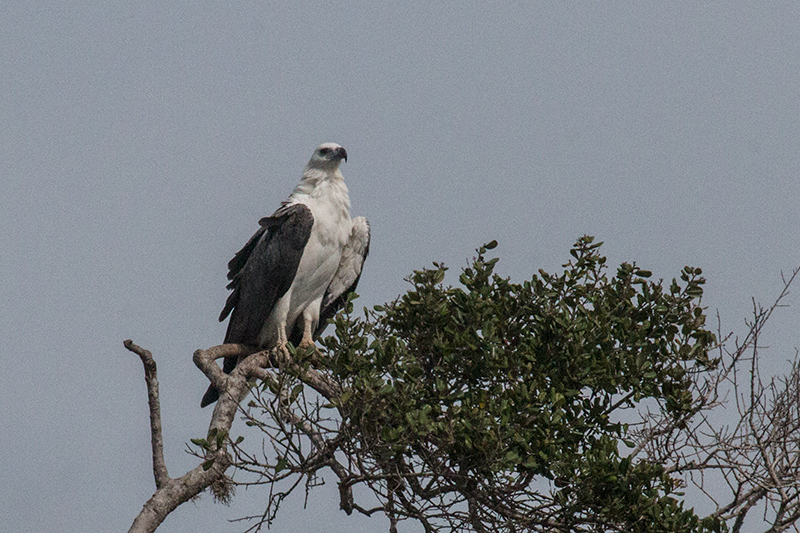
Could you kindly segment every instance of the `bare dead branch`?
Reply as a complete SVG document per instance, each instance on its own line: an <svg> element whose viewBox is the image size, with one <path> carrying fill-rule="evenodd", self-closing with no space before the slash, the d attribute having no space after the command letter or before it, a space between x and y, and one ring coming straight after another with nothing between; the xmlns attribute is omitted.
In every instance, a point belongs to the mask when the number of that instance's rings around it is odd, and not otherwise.
<svg viewBox="0 0 800 533"><path fill-rule="evenodd" d="M197 350L193 356L194 363L220 392L220 396L214 408L208 430L208 447L202 451L204 463L179 478L169 478L163 454L163 441L156 364L150 352L136 345L130 340L125 340L124 346L139 356L144 365L150 411L154 474L157 490L145 505L131 527L130 532L153 532L171 511L223 478L227 469L233 462L228 450L228 436L240 404L249 393L251 380L269 377L266 368L279 368L306 383L319 393L331 400L338 396L338 386L317 370L297 364L286 350L260 351L251 346L236 344L217 345L206 350ZM232 373L226 375L217 363L217 359L231 356L241 359ZM324 451L324 443L316 441L321 447Z"/></svg>
<svg viewBox="0 0 800 533"><path fill-rule="evenodd" d="M648 461L665 465L668 472L688 475L693 484L718 506L711 516L731 521L732 532L740 531L747 517L755 507L761 510L768 531L784 531L800 520L800 365L796 354L791 370L784 378L765 381L759 367L762 331L773 312L782 306L790 285L800 273L798 268L784 282L783 289L771 306L764 308L753 303L753 318L748 323L748 331L741 341L728 335L719 347L718 367L695 385L694 396L696 409L691 417L678 423L660 411L643 413L643 425L636 431L637 443L634 454L643 453ZM727 398L731 399L740 419L731 427L724 425L724 419L712 410L728 403ZM707 490L706 483L718 487L721 480L731 490L728 496Z"/></svg>
<svg viewBox="0 0 800 533"><path fill-rule="evenodd" d="M224 435L221 447L215 439L209 439L209 447L205 450L204 463L179 478L172 479L167 476L164 463L157 381L155 377L155 363L150 353L129 341L125 341L125 347L139 355L145 366L151 414L151 426L153 433L154 468L157 484L157 490L144 506L130 528L130 532L152 532L176 507L194 497L217 481L223 478L232 461L227 449L227 436L234 420L239 404L249 392L248 378L259 368L267 366L269 358L266 352L252 353L254 349L239 345L224 345L196 351L193 358L194 362L219 389L221 393L209 425L209 435ZM214 361L219 357L237 356L247 356L231 375L225 375Z"/></svg>
<svg viewBox="0 0 800 533"><path fill-rule="evenodd" d="M160 410L159 388L156 363L152 356L151 352L140 347L129 339L124 341L125 348L139 356L144 366L145 380L147 385L151 432L151 441L153 469L156 487L161 488L170 480L163 453L163 447L162 426Z"/></svg>

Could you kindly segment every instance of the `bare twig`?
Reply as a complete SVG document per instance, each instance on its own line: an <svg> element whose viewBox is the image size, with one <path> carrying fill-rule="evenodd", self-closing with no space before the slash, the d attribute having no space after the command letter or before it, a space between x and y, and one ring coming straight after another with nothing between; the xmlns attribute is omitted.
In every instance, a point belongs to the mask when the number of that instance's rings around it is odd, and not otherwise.
<svg viewBox="0 0 800 533"><path fill-rule="evenodd" d="M790 285L800 273L798 268L784 282L784 287L772 305L766 308L753 304L753 318L748 324L748 330L742 341L727 336L719 347L720 354L718 367L695 385L694 395L696 407L691 417L681 425L675 425L674 420L663 412L645 413L643 424L636 434L638 443L633 453L644 452L648 461L665 465L668 472L688 475L693 483L718 506L711 516L731 522L732 531L741 531L746 518L754 508L763 510L767 531L784 531L800 519L800 403L800 365L796 356L791 370L785 378L764 382L759 367L762 330L774 311L782 306ZM730 396L739 418L731 428L712 410L723 405ZM721 480L731 490L728 496L706 490L706 483L718 487ZM733 348L725 348L725 342L733 342Z"/></svg>

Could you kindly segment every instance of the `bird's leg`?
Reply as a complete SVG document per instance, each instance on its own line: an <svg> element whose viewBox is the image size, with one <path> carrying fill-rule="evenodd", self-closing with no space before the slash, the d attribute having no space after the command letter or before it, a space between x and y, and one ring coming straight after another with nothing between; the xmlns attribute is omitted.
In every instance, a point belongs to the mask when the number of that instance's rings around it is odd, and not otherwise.
<svg viewBox="0 0 800 533"><path fill-rule="evenodd" d="M303 351L307 350L310 347L316 347L315 343L312 336L312 321L304 316L303 325L303 332L302 339L298 347Z"/></svg>
<svg viewBox="0 0 800 533"><path fill-rule="evenodd" d="M307 353L310 347L313 351L310 355L311 362L317 362L320 356L322 355L319 349L316 345L313 338L313 331L316 320L304 313L302 317L303 321L303 332L302 339L297 349L302 353Z"/></svg>
<svg viewBox="0 0 800 533"><path fill-rule="evenodd" d="M286 326L284 322L280 322L278 325L277 338L276 349L282 352L283 355L288 358L290 355L287 346L288 341L286 333Z"/></svg>

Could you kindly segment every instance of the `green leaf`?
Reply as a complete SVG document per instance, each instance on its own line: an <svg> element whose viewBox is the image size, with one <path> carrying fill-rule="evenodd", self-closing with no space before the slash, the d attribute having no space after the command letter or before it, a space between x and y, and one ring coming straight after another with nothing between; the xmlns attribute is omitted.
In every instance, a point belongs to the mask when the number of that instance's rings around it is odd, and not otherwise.
<svg viewBox="0 0 800 533"><path fill-rule="evenodd" d="M686 288L686 294L694 298L698 298L702 296L703 294L703 289L701 286L697 285L692 285Z"/></svg>
<svg viewBox="0 0 800 533"><path fill-rule="evenodd" d="M288 461L286 457L281 457L278 461L275 467L275 473L279 473L280 472L286 468L288 464Z"/></svg>
<svg viewBox="0 0 800 533"><path fill-rule="evenodd" d="M222 448L224 445L225 441L227 437L227 432L222 430L221 430L216 433L216 440L217 448Z"/></svg>
<svg viewBox="0 0 800 533"><path fill-rule="evenodd" d="M347 403L353 395L353 391L351 390L346 390L340 395L339 399L339 403L343 405Z"/></svg>
<svg viewBox="0 0 800 533"><path fill-rule="evenodd" d="M291 392L290 395L290 401L292 402L296 401L296 400L304 388L304 386L301 382L293 387Z"/></svg>

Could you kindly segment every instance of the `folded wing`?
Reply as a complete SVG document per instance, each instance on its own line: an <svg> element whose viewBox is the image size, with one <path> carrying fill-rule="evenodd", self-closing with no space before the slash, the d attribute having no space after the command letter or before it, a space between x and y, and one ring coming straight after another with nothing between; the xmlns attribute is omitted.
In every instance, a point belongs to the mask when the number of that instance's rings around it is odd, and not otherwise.
<svg viewBox="0 0 800 533"><path fill-rule="evenodd" d="M272 216L259 220L260 228L228 264L229 289L233 289L220 315L220 322L231 315L224 342L229 343L257 344L259 335L275 305L291 286L310 235L314 220L310 210L305 204L289 204L281 206ZM203 407L218 400L218 391L211 385L200 403ZM229 373L236 367L237 357L226 357L223 366L224 372Z"/></svg>

